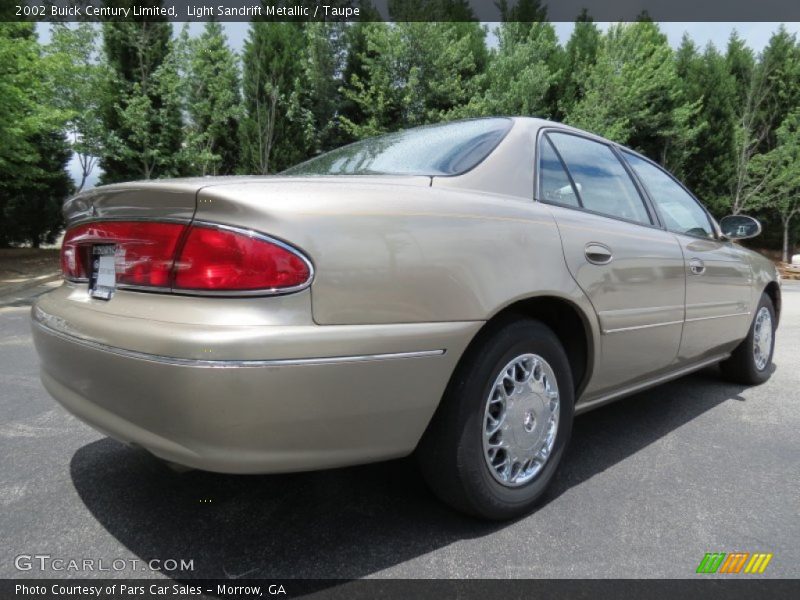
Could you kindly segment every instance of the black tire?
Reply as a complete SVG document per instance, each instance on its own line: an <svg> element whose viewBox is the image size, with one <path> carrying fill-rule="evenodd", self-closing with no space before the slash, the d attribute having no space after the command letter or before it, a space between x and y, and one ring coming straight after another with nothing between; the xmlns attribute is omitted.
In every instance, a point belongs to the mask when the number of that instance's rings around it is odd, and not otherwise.
<svg viewBox="0 0 800 600"><path fill-rule="evenodd" d="M747 336L733 352L730 357L719 364L724 377L733 382L748 385L758 385L768 380L772 372L772 359L774 351L776 319L772 300L767 294L763 292L756 311ZM754 356L755 330L757 318L762 308L766 308L770 313L772 332L768 358L763 368L759 369Z"/></svg>
<svg viewBox="0 0 800 600"><path fill-rule="evenodd" d="M492 520L506 520L525 514L534 508L545 492L556 471L569 440L574 415L574 389L570 366L562 344L550 328L538 321L525 318L507 319L482 333L470 346L453 375L441 403L417 449L416 456L424 477L435 494L446 503L466 514ZM534 478L518 487L508 487L494 478L485 460L483 450L484 412L487 399L501 370L514 358L527 353L538 355L550 365L555 376L559 393L559 416L555 439L549 457Z"/></svg>

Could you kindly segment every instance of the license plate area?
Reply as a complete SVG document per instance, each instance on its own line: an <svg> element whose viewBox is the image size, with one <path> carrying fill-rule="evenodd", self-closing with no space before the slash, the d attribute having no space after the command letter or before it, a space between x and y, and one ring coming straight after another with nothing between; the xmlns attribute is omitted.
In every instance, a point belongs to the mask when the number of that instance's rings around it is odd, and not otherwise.
<svg viewBox="0 0 800 600"><path fill-rule="evenodd" d="M112 244L101 244L92 246L91 261L91 273L89 285L90 294L92 297L104 300L110 300L114 293L116 288L115 258L116 250L116 245Z"/></svg>

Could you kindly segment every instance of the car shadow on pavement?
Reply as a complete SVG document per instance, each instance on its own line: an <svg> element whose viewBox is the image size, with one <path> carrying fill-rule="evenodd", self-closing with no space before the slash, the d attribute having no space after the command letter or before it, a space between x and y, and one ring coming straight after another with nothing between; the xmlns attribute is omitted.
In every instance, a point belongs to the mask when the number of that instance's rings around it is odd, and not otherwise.
<svg viewBox="0 0 800 600"><path fill-rule="evenodd" d="M411 459L312 473L263 476L232 476L201 472L175 473L143 451L132 449L108 438L80 447L71 460L71 477L80 497L97 521L139 559L194 559L194 570L168 573L174 578L355 578L370 575L461 540L488 535L510 524L485 522L460 516L439 503L428 491ZM604 407L576 419L570 449L544 503L555 502L560 495L726 401L743 401L739 394L744 387L721 382L715 369L709 369Z"/></svg>

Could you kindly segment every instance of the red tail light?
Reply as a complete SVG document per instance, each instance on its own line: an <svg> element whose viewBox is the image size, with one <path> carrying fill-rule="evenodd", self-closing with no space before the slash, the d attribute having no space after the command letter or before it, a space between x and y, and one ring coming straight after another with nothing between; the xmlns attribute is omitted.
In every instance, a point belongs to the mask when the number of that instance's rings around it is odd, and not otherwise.
<svg viewBox="0 0 800 600"><path fill-rule="evenodd" d="M108 221L80 225L68 230L62 246L61 261L65 278L75 281L85 281L89 278L93 245L115 244L116 285L200 293L253 292L286 292L300 289L310 281L312 274L311 263L297 251L284 243L266 236L225 226L158 222L153 221L129 222Z"/></svg>
<svg viewBox="0 0 800 600"><path fill-rule="evenodd" d="M82 280L89 277L92 246L100 244L114 244L116 248L115 256L117 284L150 287L169 287L174 255L182 235L188 227L187 224L154 222L120 222L110 221L80 225L67 232L62 247L62 267L65 278Z"/></svg>
<svg viewBox="0 0 800 600"><path fill-rule="evenodd" d="M255 234L249 234L225 228L206 226L192 226L176 265L174 288L186 290L226 291L277 290L300 287L309 280L311 272L309 263L287 246L279 242L263 238Z"/></svg>

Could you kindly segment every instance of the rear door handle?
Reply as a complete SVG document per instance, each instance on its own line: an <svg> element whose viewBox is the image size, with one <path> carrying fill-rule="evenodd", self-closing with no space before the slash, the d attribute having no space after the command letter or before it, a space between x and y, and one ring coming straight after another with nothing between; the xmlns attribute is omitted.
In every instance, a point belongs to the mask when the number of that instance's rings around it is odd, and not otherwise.
<svg viewBox="0 0 800 600"><path fill-rule="evenodd" d="M704 273L706 268L704 263L701 259L697 258L692 258L689 262L689 268L691 273L696 275L700 275Z"/></svg>
<svg viewBox="0 0 800 600"><path fill-rule="evenodd" d="M599 243L588 243L585 247L585 255L587 260L591 263L599 265L609 264L613 259L613 255L611 249L604 245Z"/></svg>

